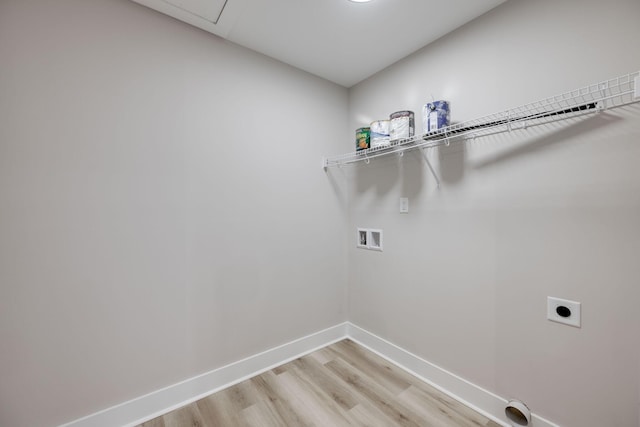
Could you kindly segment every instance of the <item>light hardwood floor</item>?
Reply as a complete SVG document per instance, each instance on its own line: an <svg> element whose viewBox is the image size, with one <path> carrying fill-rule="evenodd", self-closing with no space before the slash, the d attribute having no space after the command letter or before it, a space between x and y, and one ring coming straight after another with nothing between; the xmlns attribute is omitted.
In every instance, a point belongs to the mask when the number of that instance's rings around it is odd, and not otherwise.
<svg viewBox="0 0 640 427"><path fill-rule="evenodd" d="M349 340L344 340L266 372L262 374L147 422L137 427L261 427L304 426L327 427L357 426L386 427L400 426L423 427L499 427L499 425L447 396L371 352Z"/></svg>

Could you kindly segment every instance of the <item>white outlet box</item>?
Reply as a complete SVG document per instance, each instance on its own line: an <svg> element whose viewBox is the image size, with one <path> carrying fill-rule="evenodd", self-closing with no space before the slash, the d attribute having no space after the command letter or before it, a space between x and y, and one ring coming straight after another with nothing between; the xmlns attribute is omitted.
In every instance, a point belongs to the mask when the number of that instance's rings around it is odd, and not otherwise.
<svg viewBox="0 0 640 427"><path fill-rule="evenodd" d="M581 326L581 303L574 301L553 297L547 297L547 319L556 322L580 328Z"/></svg>

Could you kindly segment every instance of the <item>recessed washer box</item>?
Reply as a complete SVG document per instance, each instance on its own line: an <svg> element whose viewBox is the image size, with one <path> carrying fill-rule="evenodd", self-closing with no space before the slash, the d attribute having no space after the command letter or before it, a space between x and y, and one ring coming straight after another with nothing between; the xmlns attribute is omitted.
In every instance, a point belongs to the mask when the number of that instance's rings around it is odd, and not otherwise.
<svg viewBox="0 0 640 427"><path fill-rule="evenodd" d="M357 228L356 242L356 246L359 248L379 251L383 251L383 234L382 230L378 229L373 229Z"/></svg>

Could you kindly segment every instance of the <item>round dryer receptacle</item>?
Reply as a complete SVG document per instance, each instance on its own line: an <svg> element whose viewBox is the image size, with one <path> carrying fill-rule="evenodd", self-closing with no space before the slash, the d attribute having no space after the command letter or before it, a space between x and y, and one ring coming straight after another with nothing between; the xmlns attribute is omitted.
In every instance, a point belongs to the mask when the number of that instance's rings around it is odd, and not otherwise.
<svg viewBox="0 0 640 427"><path fill-rule="evenodd" d="M505 408L505 412L507 419L511 422L512 426L529 426L531 422L531 413L528 407L522 402L518 400L512 399L507 404Z"/></svg>

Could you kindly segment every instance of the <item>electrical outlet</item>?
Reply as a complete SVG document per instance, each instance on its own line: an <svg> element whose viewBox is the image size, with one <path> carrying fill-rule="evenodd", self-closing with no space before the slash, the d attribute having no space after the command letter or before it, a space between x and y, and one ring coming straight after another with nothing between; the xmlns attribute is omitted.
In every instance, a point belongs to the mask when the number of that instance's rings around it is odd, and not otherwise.
<svg viewBox="0 0 640 427"><path fill-rule="evenodd" d="M581 326L581 303L579 302L552 297L547 297L547 319L556 322L580 328Z"/></svg>
<svg viewBox="0 0 640 427"><path fill-rule="evenodd" d="M408 213L409 211L409 199L405 197L401 197L400 200L399 205L399 209L400 213Z"/></svg>

